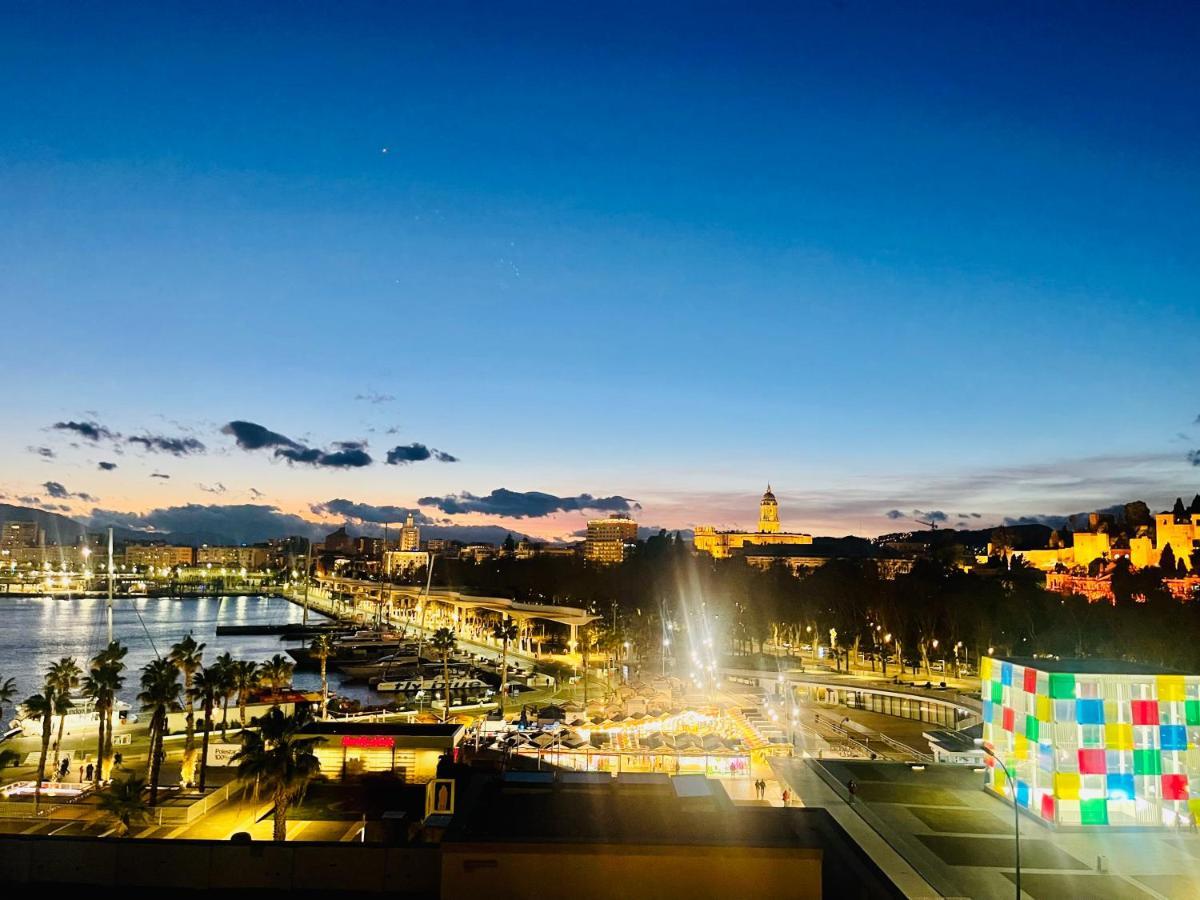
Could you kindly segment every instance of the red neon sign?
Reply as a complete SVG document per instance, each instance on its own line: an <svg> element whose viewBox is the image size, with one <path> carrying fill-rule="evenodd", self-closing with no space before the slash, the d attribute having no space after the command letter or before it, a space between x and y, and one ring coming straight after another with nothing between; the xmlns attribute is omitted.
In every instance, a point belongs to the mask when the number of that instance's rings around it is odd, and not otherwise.
<svg viewBox="0 0 1200 900"><path fill-rule="evenodd" d="M343 736L341 740L341 745L345 748L354 748L377 749L390 748L394 747L394 738L385 736Z"/></svg>

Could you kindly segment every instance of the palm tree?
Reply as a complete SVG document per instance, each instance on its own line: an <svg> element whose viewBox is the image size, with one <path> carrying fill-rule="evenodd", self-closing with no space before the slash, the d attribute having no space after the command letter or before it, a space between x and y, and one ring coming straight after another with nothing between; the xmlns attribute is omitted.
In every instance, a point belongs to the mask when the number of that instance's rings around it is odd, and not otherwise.
<svg viewBox="0 0 1200 900"><path fill-rule="evenodd" d="M260 684L261 674L258 664L251 660L242 660L233 662L232 673L233 687L237 689L239 712L239 719L241 727L245 727L247 723L247 706L250 692Z"/></svg>
<svg viewBox="0 0 1200 900"><path fill-rule="evenodd" d="M64 715L68 707L68 702L57 694L53 685L47 683L44 687L43 692L27 698L24 704L27 714L41 718L42 737L35 791L35 815L40 807L41 786L45 779L47 758L49 751L54 715Z"/></svg>
<svg viewBox="0 0 1200 900"><path fill-rule="evenodd" d="M52 664L47 672L46 683L53 686L56 695L61 698L69 708L71 692L79 686L81 671L74 657L63 657L57 662ZM58 732L54 744L54 755L57 760L65 729L65 714L60 716Z"/></svg>
<svg viewBox="0 0 1200 900"><path fill-rule="evenodd" d="M274 804L273 840L285 842L287 813L291 804L302 797L310 781L319 774L320 764L311 749L320 738L298 736L310 716L303 709L290 717L276 705L259 719L259 730L244 732L243 747L233 758L238 764L238 776L242 781L254 783L256 796L259 792L269 793Z"/></svg>
<svg viewBox="0 0 1200 900"><path fill-rule="evenodd" d="M276 698L283 687L290 686L294 669L294 664L281 654L275 654L272 658L263 664L261 668L261 674L262 680L271 686L272 698Z"/></svg>
<svg viewBox="0 0 1200 900"><path fill-rule="evenodd" d="M194 674L189 692L189 702L200 702L203 718L203 734L199 765L199 775L198 786L201 793L205 790L206 782L208 745L213 725L213 711L215 703L222 691L221 674L214 665L206 668L202 668Z"/></svg>
<svg viewBox="0 0 1200 900"><path fill-rule="evenodd" d="M158 780L163 754L163 740L166 730L167 714L178 699L180 691L177 668L169 659L158 658L143 666L141 680L142 690L137 697L144 710L151 712L150 727L150 758L149 765L150 805L156 805L158 796Z"/></svg>
<svg viewBox="0 0 1200 900"><path fill-rule="evenodd" d="M108 788L98 794L98 808L114 822L121 837L129 837L135 824L145 824L148 818L148 806L143 796L147 781L141 776L131 775L128 777L116 779Z"/></svg>
<svg viewBox="0 0 1200 900"><path fill-rule="evenodd" d="M221 728L223 741L227 740L228 704L236 689L235 678L235 672L238 664L232 657L230 653L226 652L217 657L214 665L216 681L219 685L220 689L217 695L222 705L222 717Z"/></svg>
<svg viewBox="0 0 1200 900"><path fill-rule="evenodd" d="M94 784L98 786L102 782L106 765L113 755L112 714L117 695L124 683L122 673L125 667L123 660L128 651L117 641L113 641L89 662L89 675L83 679L84 692L94 701L99 719L97 761L94 770Z"/></svg>
<svg viewBox="0 0 1200 900"><path fill-rule="evenodd" d="M310 653L319 661L320 667L321 689L321 698L320 717L323 721L327 716L328 695L327 662L332 652L332 643L327 635L319 635L311 642Z"/></svg>
<svg viewBox="0 0 1200 900"><path fill-rule="evenodd" d="M518 627L510 617L505 617L502 621L493 627L493 637L502 641L501 683L500 690L500 708L501 718L504 714L507 684L507 653L509 641L514 640L518 637Z"/></svg>
<svg viewBox="0 0 1200 900"><path fill-rule="evenodd" d="M181 771L181 781L186 785L194 782L196 759L194 732L194 708L191 696L191 690L193 677L202 664L203 651L206 645L198 642L190 634L171 647L167 658L183 676L183 695L185 699L186 721L186 732L184 753Z"/></svg>
<svg viewBox="0 0 1200 900"><path fill-rule="evenodd" d="M444 705L442 716L442 722L447 721L449 715L450 697L450 684L448 666L450 654L457 649L457 640L454 631L450 628L443 627L436 630L430 641L431 647L442 654L443 668Z"/></svg>
<svg viewBox="0 0 1200 900"><path fill-rule="evenodd" d="M15 678L10 677L0 683L0 722L3 722L3 709L6 704L11 703L17 693Z"/></svg>

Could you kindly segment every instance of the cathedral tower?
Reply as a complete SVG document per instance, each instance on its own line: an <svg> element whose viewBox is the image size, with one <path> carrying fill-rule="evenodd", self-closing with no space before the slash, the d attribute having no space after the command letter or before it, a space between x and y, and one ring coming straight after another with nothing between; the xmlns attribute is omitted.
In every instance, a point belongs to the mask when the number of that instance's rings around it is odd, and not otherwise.
<svg viewBox="0 0 1200 900"><path fill-rule="evenodd" d="M759 533L771 534L780 533L780 525L777 501L769 485L760 502L760 514L758 528Z"/></svg>

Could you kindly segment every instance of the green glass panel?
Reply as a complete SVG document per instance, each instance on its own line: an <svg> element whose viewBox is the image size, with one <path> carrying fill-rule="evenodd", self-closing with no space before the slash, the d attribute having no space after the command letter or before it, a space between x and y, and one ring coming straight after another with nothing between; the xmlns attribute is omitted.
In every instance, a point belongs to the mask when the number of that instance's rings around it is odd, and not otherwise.
<svg viewBox="0 0 1200 900"><path fill-rule="evenodd" d="M1076 695L1076 686L1074 673L1049 673L1049 694L1052 699L1074 699Z"/></svg>
<svg viewBox="0 0 1200 900"><path fill-rule="evenodd" d="M1200 700L1187 700L1185 703L1185 716L1187 725L1200 725Z"/></svg>
<svg viewBox="0 0 1200 900"><path fill-rule="evenodd" d="M1082 825L1108 825L1107 804L1106 799L1087 799L1080 802L1081 819Z"/></svg>
<svg viewBox="0 0 1200 900"><path fill-rule="evenodd" d="M1161 752L1156 749L1140 749L1133 751L1134 759L1134 773L1138 775L1161 775Z"/></svg>
<svg viewBox="0 0 1200 900"><path fill-rule="evenodd" d="M1025 730L1027 739L1037 742L1039 738L1039 723L1036 717L1032 715L1026 715L1026 726Z"/></svg>
<svg viewBox="0 0 1200 900"><path fill-rule="evenodd" d="M991 699L994 704L1003 704L1003 686L1001 682L997 681L993 681L991 684Z"/></svg>

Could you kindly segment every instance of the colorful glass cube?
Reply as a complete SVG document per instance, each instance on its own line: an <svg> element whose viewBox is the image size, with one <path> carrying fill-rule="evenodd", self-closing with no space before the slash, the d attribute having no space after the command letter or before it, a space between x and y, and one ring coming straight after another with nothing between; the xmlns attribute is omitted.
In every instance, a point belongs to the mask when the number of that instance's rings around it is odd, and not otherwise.
<svg viewBox="0 0 1200 900"><path fill-rule="evenodd" d="M1188 779L1186 775L1180 774L1168 774L1162 776L1162 791L1164 800L1178 801L1188 799Z"/></svg>
<svg viewBox="0 0 1200 900"><path fill-rule="evenodd" d="M1156 749L1138 749L1133 751L1134 761L1134 774L1139 775L1160 775L1162 770L1161 763L1161 752Z"/></svg>
<svg viewBox="0 0 1200 900"><path fill-rule="evenodd" d="M1137 725L1159 725L1159 717L1158 702L1153 700L1133 700L1131 704L1132 724Z"/></svg>
<svg viewBox="0 0 1200 900"><path fill-rule="evenodd" d="M1078 753L1079 769L1080 774L1106 774L1107 769L1104 749L1080 749Z"/></svg>
<svg viewBox="0 0 1200 900"><path fill-rule="evenodd" d="M1187 734L1185 725L1165 725L1160 728L1160 746L1163 751L1187 751Z"/></svg>
<svg viewBox="0 0 1200 900"><path fill-rule="evenodd" d="M1109 773L1106 782L1107 793L1110 800L1133 800L1135 795L1134 784L1134 776L1130 773Z"/></svg>
<svg viewBox="0 0 1200 900"><path fill-rule="evenodd" d="M1103 705L1103 701L1096 699L1078 699L1076 703L1076 717L1079 724L1084 725L1096 725L1103 724L1105 719Z"/></svg>
<svg viewBox="0 0 1200 900"><path fill-rule="evenodd" d="M1086 825L1108 825L1107 800L1102 799L1086 799L1081 801L1080 806L1081 824Z"/></svg>
<svg viewBox="0 0 1200 900"><path fill-rule="evenodd" d="M1049 676L1049 696L1053 699L1075 699L1076 685L1075 675L1071 673L1051 672Z"/></svg>
<svg viewBox="0 0 1200 900"><path fill-rule="evenodd" d="M1024 671L1023 678L1023 687L1025 692L1032 694L1037 694L1037 672L1035 669L1026 667Z"/></svg>

